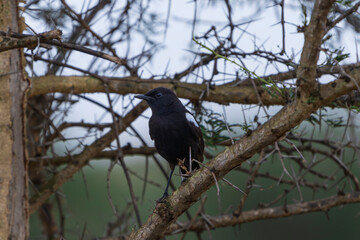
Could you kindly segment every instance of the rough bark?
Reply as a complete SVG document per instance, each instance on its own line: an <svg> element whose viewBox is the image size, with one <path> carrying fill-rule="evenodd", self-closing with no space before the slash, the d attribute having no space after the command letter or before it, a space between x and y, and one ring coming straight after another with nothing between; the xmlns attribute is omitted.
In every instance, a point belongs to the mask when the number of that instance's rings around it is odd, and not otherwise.
<svg viewBox="0 0 360 240"><path fill-rule="evenodd" d="M0 144L2 148L0 152L0 239L26 239L28 234L28 210L27 181L27 165L26 154L24 148L24 96L28 83L24 80L22 64L21 49L0 53ZM0 28L20 31L17 1L11 0L2 0L0 3Z"/></svg>
<svg viewBox="0 0 360 240"><path fill-rule="evenodd" d="M210 101L224 104L232 102L235 103L256 104L259 102L253 86L240 86L236 87L230 86L214 86L211 90L204 94L208 88L206 84L194 84L181 82L170 79L159 80L149 79L140 79L136 77L127 77L125 78L109 78L109 91L113 93L123 94L134 93L145 93L154 88L162 86L175 90L178 96L179 97L186 98L196 102L203 94L202 100ZM33 87L29 93L29 97L52 92L73 93L105 92L104 86L100 80L89 76L53 76L49 75L33 79ZM285 99L281 96L273 97L266 90L259 86L257 90L261 96L265 105L282 105L285 103Z"/></svg>
<svg viewBox="0 0 360 240"><path fill-rule="evenodd" d="M248 104L259 104L259 99L254 87L249 79L243 79L238 85L235 81L231 84L218 85L208 88L207 84L196 84L176 81L170 78L161 80L147 79L143 79L136 77L123 77L121 78L101 76L101 78L108 80L110 93L125 94L133 93L138 94L144 94L152 89L160 86L169 88L174 90L178 97L188 99L192 101L198 101L201 97L201 100L220 103L221 104L233 103ZM32 87L28 95L30 98L44 94L56 92L65 93L79 93L106 92L102 81L90 76L60 76L49 75L45 76L32 78ZM257 92L261 98L262 104L267 106L274 105L284 105L292 100L285 96L290 92L294 92L294 89L283 89L284 95L276 94L275 96L271 94L261 86L259 86L257 79L253 79L256 83ZM351 71L356 68L360 68L360 63L340 66L326 67L319 67L316 69L317 77L327 74L339 74L342 70L346 72ZM261 77L265 79L270 79L280 82L297 77L295 71L290 71ZM354 96L350 99L344 98L337 100L337 106L350 105L356 105L359 101L359 97Z"/></svg>

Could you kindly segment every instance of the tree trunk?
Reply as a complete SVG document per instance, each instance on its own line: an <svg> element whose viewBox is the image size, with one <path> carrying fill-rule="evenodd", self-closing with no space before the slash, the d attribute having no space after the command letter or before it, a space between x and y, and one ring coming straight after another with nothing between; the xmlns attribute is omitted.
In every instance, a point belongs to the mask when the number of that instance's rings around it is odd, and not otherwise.
<svg viewBox="0 0 360 240"><path fill-rule="evenodd" d="M24 125L24 113L25 99L24 95L28 85L27 81L24 81L21 49L15 49L0 54L0 144L1 148L0 155L0 239L26 239L28 235L28 211L27 178L27 160L24 145L25 140ZM18 1L10 0L0 0L0 29L5 31L10 30L15 32L19 32L21 23L19 19L18 8ZM2 37L1 41L6 41L6 37Z"/></svg>

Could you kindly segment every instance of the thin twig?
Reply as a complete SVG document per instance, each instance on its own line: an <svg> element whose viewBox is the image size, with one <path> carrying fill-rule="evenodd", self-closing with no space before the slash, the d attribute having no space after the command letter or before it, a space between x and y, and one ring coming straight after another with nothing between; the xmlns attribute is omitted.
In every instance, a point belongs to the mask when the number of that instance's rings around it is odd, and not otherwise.
<svg viewBox="0 0 360 240"><path fill-rule="evenodd" d="M111 196L110 183L110 177L112 170L116 163L116 161L115 159L110 162L110 165L107 172L106 182L107 194L108 200L114 214L117 218L119 217L117 209L114 204Z"/></svg>

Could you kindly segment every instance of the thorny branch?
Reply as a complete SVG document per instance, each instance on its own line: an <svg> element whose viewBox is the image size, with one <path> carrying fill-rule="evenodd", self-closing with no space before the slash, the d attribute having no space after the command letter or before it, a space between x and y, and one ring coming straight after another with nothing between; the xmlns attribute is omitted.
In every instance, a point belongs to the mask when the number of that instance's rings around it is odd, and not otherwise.
<svg viewBox="0 0 360 240"><path fill-rule="evenodd" d="M60 171L51 179L47 183L40 187L38 192L30 199L30 213L34 213L51 195L55 191L60 187L67 181L79 170L87 164L90 159L105 148L109 146L112 141L117 137L113 131L109 130L107 134L100 138L95 141L91 145L86 147L83 152L73 159L73 163L69 165L64 169ZM119 132L125 131L125 130L148 106L144 103L140 103L129 112L124 118L119 121Z"/></svg>
<svg viewBox="0 0 360 240"><path fill-rule="evenodd" d="M106 0L91 8L83 6L82 10L75 10L68 1L61 0L60 10L66 15L54 17L55 11L48 9L52 19L48 19L50 29L63 20L72 25L61 40L61 30L37 34L23 34L1 31L0 51L18 48L37 49L36 53L25 53L26 59L31 68L29 76L32 86L29 92L29 131L30 173L43 179L35 185L31 200L30 212L34 214L55 192L61 217L64 215L58 192L61 186L91 161L104 158L120 160L129 187L139 226L141 222L136 195L131 183L130 174L146 183L159 186L147 177L148 163L145 177L127 167L122 160L131 155L151 156L166 177L166 171L157 159L155 148L149 147L144 137L148 133L137 133L134 122L148 107L143 104L136 105L130 93L145 93L151 89L161 86L173 89L179 97L189 100L194 110L203 120L201 124L205 134L209 134L208 149L226 146L224 151L215 157L207 151L206 156L213 159L175 191L166 204L158 204L146 223L139 229L133 229L129 239L158 238L168 234L183 233L183 239L188 231L202 232L211 229L264 219L278 218L316 211L327 211L331 208L344 204L359 203L359 183L356 166L360 153L360 148L351 132L356 132L357 123L349 117L342 140L335 140L327 135L322 137L294 128L306 120L323 129L342 124L326 116L326 106L359 111L360 95L356 86L360 83L360 63L344 63L328 54L327 60L336 59L335 64L318 64L325 34L330 32L344 19L356 19L355 14L360 5L359 1L346 9L333 1L316 0L310 22L304 21L303 26L296 26L306 34L300 60L297 53L289 53L288 28L292 23L287 22L287 1L277 1L274 7L280 7L281 43L278 52L268 50L249 27L254 20L239 22L235 14L236 1L222 0L215 4L223 4L227 23L219 28L214 22L204 34L196 32L198 24L204 24L198 15L199 1L194 1L194 17L191 22L193 38L208 49L191 49L193 62L181 69L171 73L166 66L163 74L153 73L150 62L159 48L155 37L159 32L156 26L162 26L149 11L151 2L145 3L129 0L119 7L115 1ZM206 214L206 195L194 216L188 215L189 222L174 222L177 218L202 196L212 185L218 184L219 199L222 195L217 181L233 170L245 179L239 186L247 180L244 197L234 200L238 205L233 215L210 216ZM222 136L223 132L231 132L233 127L223 120L215 121L208 113L204 101L226 104L253 104L258 106L258 111L253 121L238 125L234 144ZM73 106L86 100L105 112L97 121L66 121L66 116L71 113ZM126 206L116 217L116 221L110 224L104 240L116 235L128 236L133 217ZM247 196L260 189L264 191L276 187L285 189L266 203L258 202L258 209L246 210ZM259 113L274 104L284 107L266 122ZM309 189L315 193L328 191L328 198L311 200L302 195L303 189ZM78 143L63 154L57 154L54 145L60 142L69 142L74 140ZM118 140L119 135L129 134L141 143L141 148ZM83 93L105 93L109 108L91 96ZM37 16L36 1L28 3L24 11ZM71 60L75 53L88 58L87 65ZM69 129L82 129L85 133L80 137L68 136ZM254 43L254 49L244 49L242 42L248 36ZM106 30L97 28L95 23L105 19L111 21ZM293 204L287 204L287 198L296 191L299 196ZM82 76L71 76L62 73L71 69ZM167 21L171 20L173 10L169 1ZM143 45L134 45L134 39L143 38ZM328 17L331 7L337 14L332 19ZM48 231L48 235L57 230L55 222ZM62 217L60 233L64 235L64 219ZM101 121L105 116L111 116L112 122ZM323 83L320 78L331 78L330 83ZM331 166L331 170L324 171L323 165ZM256 61L260 65L254 68L251 61ZM118 113L120 104L125 117ZM289 175L279 175L282 170L287 171ZM284 201L284 206L273 206ZM84 144L85 140L90 140L91 144ZM239 183L231 184L235 189ZM54 209L49 202L48 209Z"/></svg>
<svg viewBox="0 0 360 240"><path fill-rule="evenodd" d="M242 212L239 216L229 215L218 216L216 217L207 216L207 220L201 219L192 222L190 229L185 227L188 226L188 222L174 223L169 226L165 233L167 235L171 235L173 232L180 233L184 231L193 231L198 232L205 231L208 227L209 229L229 226L237 224L246 223L266 219L280 218L290 216L319 211L326 212L330 210L331 208L345 204L356 203L360 202L360 192L356 192L352 193L342 194L336 196L332 196L328 198L300 203L271 208L266 208Z"/></svg>

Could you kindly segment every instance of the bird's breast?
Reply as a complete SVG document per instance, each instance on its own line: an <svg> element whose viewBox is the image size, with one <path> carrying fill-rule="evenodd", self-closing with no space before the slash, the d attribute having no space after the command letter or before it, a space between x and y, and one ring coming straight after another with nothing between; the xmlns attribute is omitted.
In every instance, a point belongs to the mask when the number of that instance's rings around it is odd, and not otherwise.
<svg viewBox="0 0 360 240"><path fill-rule="evenodd" d="M181 158L189 155L189 148L192 144L193 138L188 125L185 116L181 119L180 117L174 117L166 118L168 117L156 118L152 118L149 123L152 138L155 142L155 145L161 155L164 155L165 158Z"/></svg>

